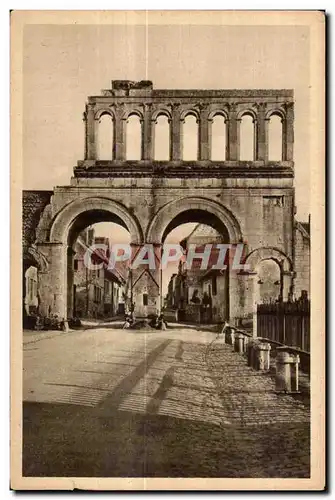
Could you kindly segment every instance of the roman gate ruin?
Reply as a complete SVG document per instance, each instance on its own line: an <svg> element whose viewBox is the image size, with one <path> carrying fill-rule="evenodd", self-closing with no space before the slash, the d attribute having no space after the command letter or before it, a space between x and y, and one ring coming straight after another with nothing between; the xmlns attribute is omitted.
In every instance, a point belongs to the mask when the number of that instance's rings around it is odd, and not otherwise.
<svg viewBox="0 0 335 500"><path fill-rule="evenodd" d="M56 314L62 318L71 318L73 305L72 288L73 245L80 231L91 224L103 221L116 222L128 230L135 249L146 243L152 243L158 251L170 231L185 222L202 222L216 228L229 243L245 243L249 270L241 272L229 270L229 321L233 323L253 314L257 293L257 268L263 260L270 259L276 262L280 269L282 298L286 299L294 291L294 189L293 134L294 106L292 90L167 90L154 89L151 81L134 82L117 80L99 95L88 98L84 115L85 127L85 156L74 168L70 185L55 187L52 192L30 191L23 194L24 247L23 258L23 270L33 261L38 269L40 311L42 315ZM138 270L132 277L131 288L138 316L145 316L161 308L160 271ZM183 137L185 124L189 117L197 124L197 151L195 160L185 160L183 154ZM140 160L127 159L127 128L130 120L138 120L141 145ZM162 117L168 125L169 147L169 159L159 161L155 145L155 134L157 123ZM110 159L99 159L99 130L102 119L107 118L111 123L113 145ZM221 120L225 132L221 160L212 158L213 127L217 119ZM280 124L281 157L273 160L270 154L272 133L271 126L276 119ZM243 127L246 122L252 131L252 158L242 158ZM146 301L141 300L144 292L148 296Z"/></svg>

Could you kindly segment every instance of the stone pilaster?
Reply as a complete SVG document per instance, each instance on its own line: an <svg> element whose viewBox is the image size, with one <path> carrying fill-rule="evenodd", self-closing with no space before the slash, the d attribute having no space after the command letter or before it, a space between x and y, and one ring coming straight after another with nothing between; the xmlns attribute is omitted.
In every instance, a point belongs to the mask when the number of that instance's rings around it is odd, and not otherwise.
<svg viewBox="0 0 335 500"><path fill-rule="evenodd" d="M172 117L171 144L171 160L177 161L182 159L182 131L180 111L180 104L175 102L172 106Z"/></svg>
<svg viewBox="0 0 335 500"><path fill-rule="evenodd" d="M200 103L199 107L200 113L199 136L199 152L198 156L199 160L209 160L210 158L211 147L210 140L209 122L208 117L208 106Z"/></svg>
<svg viewBox="0 0 335 500"><path fill-rule="evenodd" d="M266 103L260 103L258 107L257 128L256 146L257 156L257 160L262 160L266 162L268 159L268 120L265 119Z"/></svg>
<svg viewBox="0 0 335 500"><path fill-rule="evenodd" d="M39 249L46 257L49 263L48 271L39 274L39 290L41 302L41 314L44 316L56 315L60 318L67 319L67 291L66 287L67 277L67 248L61 243L44 243L38 245Z"/></svg>
<svg viewBox="0 0 335 500"><path fill-rule="evenodd" d="M123 119L124 106L121 102L116 108L115 112L114 135L114 159L124 161L126 156L126 123L127 119Z"/></svg>
<svg viewBox="0 0 335 500"><path fill-rule="evenodd" d="M70 247L68 247L67 252L67 319L73 317L74 299L74 292L73 288L74 278L74 259L75 251Z"/></svg>
<svg viewBox="0 0 335 500"><path fill-rule="evenodd" d="M152 160L153 158L154 137L153 136L153 127L154 125L151 118L152 116L152 104L147 102L144 106L144 118L142 126L142 159L147 160Z"/></svg>
<svg viewBox="0 0 335 500"><path fill-rule="evenodd" d="M232 161L236 161L239 159L240 139L240 121L237 115L237 105L233 103L229 107L228 133L228 151L229 153L228 160Z"/></svg>
<svg viewBox="0 0 335 500"><path fill-rule="evenodd" d="M96 129L97 129L95 117L95 112L94 105L88 103L87 107L86 120L86 144L87 158L85 159L92 160L97 160L96 149Z"/></svg>
<svg viewBox="0 0 335 500"><path fill-rule="evenodd" d="M284 160L289 161L293 161L294 157L294 110L293 103L286 104L286 119L283 124L283 144Z"/></svg>

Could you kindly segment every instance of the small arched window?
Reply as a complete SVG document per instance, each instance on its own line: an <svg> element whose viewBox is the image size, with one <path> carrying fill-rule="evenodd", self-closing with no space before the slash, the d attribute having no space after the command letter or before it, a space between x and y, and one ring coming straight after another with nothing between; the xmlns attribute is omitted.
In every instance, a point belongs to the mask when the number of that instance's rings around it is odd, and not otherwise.
<svg viewBox="0 0 335 500"><path fill-rule="evenodd" d="M227 143L226 138L227 133L226 130L226 121L224 117L220 115L215 115L212 122L211 141L211 159L214 161L226 161L226 147Z"/></svg>
<svg viewBox="0 0 335 500"><path fill-rule="evenodd" d="M244 115L241 120L240 125L240 161L253 161L255 157L255 125L253 117L249 115Z"/></svg>
<svg viewBox="0 0 335 500"><path fill-rule="evenodd" d="M183 126L183 160L185 161L198 160L198 149L199 133L197 120L195 116L191 115L186 115Z"/></svg>
<svg viewBox="0 0 335 500"><path fill-rule="evenodd" d="M97 155L98 159L103 160L113 160L114 154L113 155L114 143L114 125L112 116L108 114L103 114L99 120L98 131L98 148Z"/></svg>
<svg viewBox="0 0 335 500"><path fill-rule="evenodd" d="M132 160L136 161L142 159L142 127L140 119L137 115L130 115L127 121L126 142L126 160Z"/></svg>
<svg viewBox="0 0 335 500"><path fill-rule="evenodd" d="M170 128L169 119L164 115L160 115L157 119L155 126L155 131L154 138L155 136L154 152L154 156L155 160L164 161L168 161L170 158Z"/></svg>
<svg viewBox="0 0 335 500"><path fill-rule="evenodd" d="M283 157L283 127L282 118L277 115L271 115L268 126L268 145L269 143L268 159L271 161L282 161Z"/></svg>

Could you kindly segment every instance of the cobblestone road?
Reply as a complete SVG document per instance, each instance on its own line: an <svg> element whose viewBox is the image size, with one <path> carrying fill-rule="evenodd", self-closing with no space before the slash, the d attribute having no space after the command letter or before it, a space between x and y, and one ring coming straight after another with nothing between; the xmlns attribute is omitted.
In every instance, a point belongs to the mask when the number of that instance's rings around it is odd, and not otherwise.
<svg viewBox="0 0 335 500"><path fill-rule="evenodd" d="M99 328L53 336L24 344L24 439L23 474L27 476L87 476L110 477L116 476L197 477L309 477L309 407L307 403L288 396L277 395L274 391L274 381L270 375L257 372L248 367L242 355L232 352L232 347L215 342L213 333L190 329L175 328L165 332L129 332L100 325Z"/></svg>

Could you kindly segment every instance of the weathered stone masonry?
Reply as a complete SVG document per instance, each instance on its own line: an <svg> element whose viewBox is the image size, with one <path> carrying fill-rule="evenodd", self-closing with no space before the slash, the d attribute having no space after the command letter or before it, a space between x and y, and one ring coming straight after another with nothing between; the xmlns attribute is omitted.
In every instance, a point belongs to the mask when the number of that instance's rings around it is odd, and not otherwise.
<svg viewBox="0 0 335 500"><path fill-rule="evenodd" d="M35 246L48 264L40 278L41 307L43 312L51 311L61 317L72 315L68 290L72 289L71 279L67 273L69 250L79 232L89 224L106 220L119 223L129 230L133 245L138 246L145 242L152 243L159 250L168 232L184 222L203 222L224 231L231 243L245 242L249 254L250 272L241 274L231 271L229 278L229 316L231 322L252 315L257 297L255 274L261 259L273 259L280 265L284 299L294 290L293 239L294 223L293 104L293 90L154 90L151 82L113 81L111 89L102 91L102 95L89 97L84 115L86 130L84 159L78 162L69 186L55 187L49 202L45 207L36 230ZM160 272L133 275L133 294L138 315L147 315L161 306L160 287ZM226 119L227 137L227 160L221 162L211 161L211 123L217 113ZM183 136L183 123L188 114L195 116L199 125L198 160L187 162L182 160ZM138 161L126 161L126 131L128 118L134 113L140 118L142 134L142 159ZM168 117L170 129L170 161L154 161L154 135L156 119L162 114ZM105 114L110 115L114 123L114 139L113 158L104 161L97 159L97 146L100 118ZM240 142L239 138L240 122L245 114L252 116L255 128L254 160L246 162L239 161ZM283 126L282 143L282 161L268 162L268 124L273 114L281 117ZM144 291L148 296L148 305L143 305L142 298Z"/></svg>

